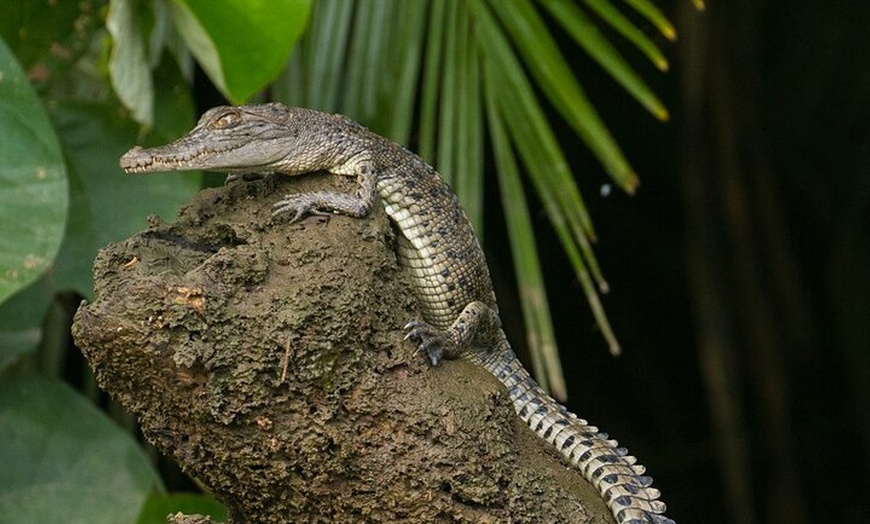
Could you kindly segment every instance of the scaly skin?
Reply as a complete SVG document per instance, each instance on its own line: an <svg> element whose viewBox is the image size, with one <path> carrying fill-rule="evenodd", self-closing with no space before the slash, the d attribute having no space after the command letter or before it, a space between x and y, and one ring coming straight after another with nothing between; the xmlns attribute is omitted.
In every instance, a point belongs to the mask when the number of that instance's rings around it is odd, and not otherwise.
<svg viewBox="0 0 870 524"><path fill-rule="evenodd" d="M293 175L321 170L357 177L360 187L355 195L325 192L288 195L276 204L274 214L291 214L293 222L308 214L333 212L361 218L368 214L378 196L398 230L397 260L410 274L424 317L407 323L406 338L415 339L435 366L444 358L466 358L483 366L503 383L518 415L542 438L551 444L596 487L620 524L674 524L664 514L666 508L642 465L613 439L568 411L540 389L515 356L501 328L496 301L482 249L457 198L435 170L405 148L373 133L345 117L275 103L235 107L217 107L206 112L192 131L175 142L151 149L133 148L121 158L121 167L130 174L188 170L211 170L236 175L246 173L278 173Z"/></svg>

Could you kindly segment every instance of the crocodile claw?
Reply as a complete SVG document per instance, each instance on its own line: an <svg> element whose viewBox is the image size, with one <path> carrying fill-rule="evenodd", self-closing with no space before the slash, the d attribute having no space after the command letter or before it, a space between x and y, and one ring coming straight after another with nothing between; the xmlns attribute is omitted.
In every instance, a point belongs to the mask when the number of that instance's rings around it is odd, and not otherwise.
<svg viewBox="0 0 870 524"><path fill-rule="evenodd" d="M405 340L418 339L417 353L426 353L432 365L437 366L443 358L444 348L448 341L447 335L444 331L434 327L423 321L419 320L412 320L405 325L403 329L406 331Z"/></svg>
<svg viewBox="0 0 870 524"><path fill-rule="evenodd" d="M257 180L267 177L267 173L247 172L243 173L231 173L227 174L224 185L229 185L239 181L246 182Z"/></svg>
<svg viewBox="0 0 870 524"><path fill-rule="evenodd" d="M315 202L303 195L288 195L284 198L273 205L273 211L272 216L282 215L280 214L294 213L289 223L294 224L303 218L310 215L321 215L325 216L331 214L318 209Z"/></svg>

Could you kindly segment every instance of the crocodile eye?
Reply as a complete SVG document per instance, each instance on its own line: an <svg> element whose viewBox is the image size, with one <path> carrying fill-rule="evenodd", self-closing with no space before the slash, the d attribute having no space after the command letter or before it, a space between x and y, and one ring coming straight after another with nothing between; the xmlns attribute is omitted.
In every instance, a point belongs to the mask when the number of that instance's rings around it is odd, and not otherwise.
<svg viewBox="0 0 870 524"><path fill-rule="evenodd" d="M223 129L232 127L240 123L241 119L241 115L235 111L225 113L218 118L212 121L211 127L217 129Z"/></svg>

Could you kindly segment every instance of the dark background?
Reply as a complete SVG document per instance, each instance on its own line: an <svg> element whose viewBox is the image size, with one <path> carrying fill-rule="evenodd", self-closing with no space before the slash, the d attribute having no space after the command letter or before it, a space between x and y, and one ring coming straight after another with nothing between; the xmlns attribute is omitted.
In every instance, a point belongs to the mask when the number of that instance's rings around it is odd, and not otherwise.
<svg viewBox="0 0 870 524"><path fill-rule="evenodd" d="M870 436L870 285L870 211L870 4L862 0L834 2L789 2L782 0L712 0L705 13L696 12L687 0L676 0L664 9L679 30L677 43L660 42L671 58L671 71L663 75L639 58L633 64L672 110L670 123L662 124L649 116L583 56L571 64L642 179L640 190L634 198L615 191L602 197L603 170L566 125L559 134L594 219L599 240L596 250L612 291L603 301L625 354L613 359L596 329L581 289L539 205L536 225L570 396L568 407L615 436L647 465L677 522L738 523L870 522L868 487ZM524 337L500 203L493 185L487 211L486 246L509 335L522 355ZM196 97L201 111L222 102L200 74ZM638 58L626 45L626 56Z"/></svg>
<svg viewBox="0 0 870 524"><path fill-rule="evenodd" d="M668 48L673 70L663 76L640 60L634 64L671 109L671 121L665 125L642 113L611 81L583 59L574 64L586 90L642 178L639 192L633 198L616 191L602 198L599 187L608 182L597 163L566 126L560 135L596 225L599 241L596 250L612 291L603 301L625 353L615 360L594 328L582 291L541 211L537 229L570 396L568 407L613 434L648 466L677 522L740 523L870 522L868 488L870 429L870 131L870 4L862 1L804 2L734 0L709 2L706 13L697 13L687 1L674 1L667 12L677 27L679 40ZM487 216L487 247L507 326L521 325L501 216L494 198ZM515 326L510 338L520 347L524 334Z"/></svg>

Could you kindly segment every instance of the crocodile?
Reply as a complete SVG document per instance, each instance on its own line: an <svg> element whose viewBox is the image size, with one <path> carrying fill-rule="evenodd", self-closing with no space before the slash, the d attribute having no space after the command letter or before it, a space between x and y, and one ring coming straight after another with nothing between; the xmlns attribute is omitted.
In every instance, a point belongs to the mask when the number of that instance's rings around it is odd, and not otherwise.
<svg viewBox="0 0 870 524"><path fill-rule="evenodd" d="M120 158L120 166L128 173L202 170L226 173L229 180L249 173L295 175L318 171L356 177L358 184L356 193L318 192L287 195L275 204L274 215L289 215L292 222L312 214L338 214L361 218L368 215L378 198L397 229L396 253L400 265L409 273L423 318L410 320L403 330L434 366L444 359L464 358L484 367L503 384L517 414L536 434L550 444L596 488L619 524L674 524L665 514L666 507L645 468L614 439L566 409L540 388L516 357L501 326L498 308L483 250L458 199L436 170L403 146L378 135L345 116L271 103L233 107L225 106L210 108L188 134L169 144L152 148L134 147Z"/></svg>

